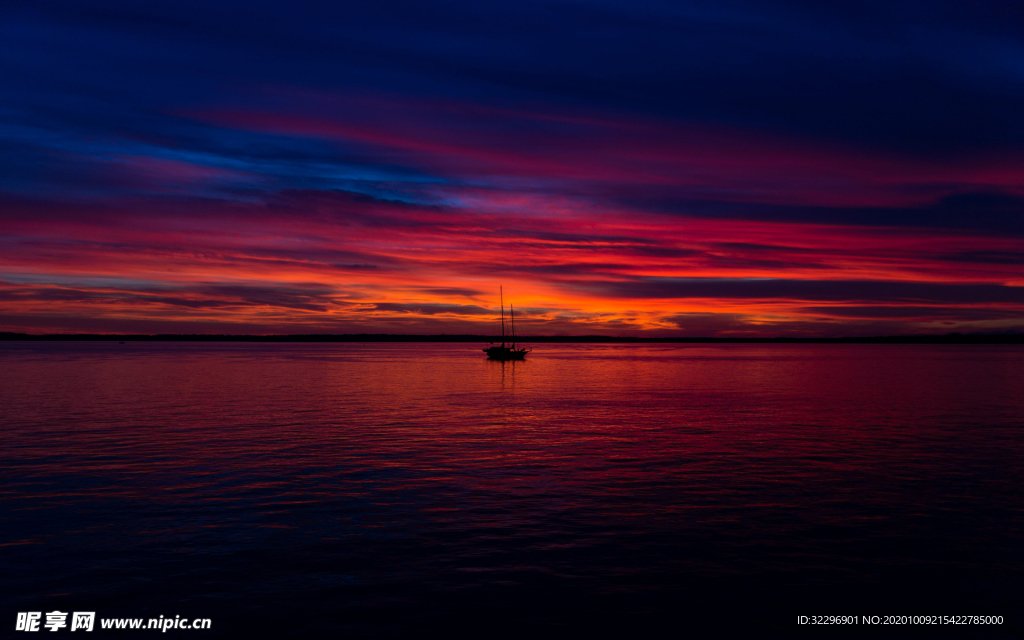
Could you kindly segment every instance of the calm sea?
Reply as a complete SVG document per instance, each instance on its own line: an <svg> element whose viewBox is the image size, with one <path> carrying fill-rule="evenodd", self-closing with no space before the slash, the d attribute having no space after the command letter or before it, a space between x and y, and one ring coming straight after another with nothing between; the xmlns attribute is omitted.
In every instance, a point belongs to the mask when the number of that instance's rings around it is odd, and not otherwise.
<svg viewBox="0 0 1024 640"><path fill-rule="evenodd" d="M490 362L474 344L169 344L130 343L0 343L0 584L5 625L14 625L16 611L96 611L98 616L211 618L211 631L167 631L189 637L410 637L437 632L457 635L654 637L653 632L709 637L739 629L767 636L835 637L836 630L799 626L797 615L1002 615L1003 626L929 629L959 637L1022 637L1024 537L1024 348L1015 346L785 345L538 345L525 362Z"/></svg>

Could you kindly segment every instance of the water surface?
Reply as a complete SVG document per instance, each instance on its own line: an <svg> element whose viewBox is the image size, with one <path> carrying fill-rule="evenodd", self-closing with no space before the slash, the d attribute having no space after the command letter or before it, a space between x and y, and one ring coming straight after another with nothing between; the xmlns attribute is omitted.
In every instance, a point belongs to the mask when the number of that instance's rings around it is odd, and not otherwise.
<svg viewBox="0 0 1024 640"><path fill-rule="evenodd" d="M430 630L454 633L604 632L736 628L775 634L797 633L796 614L999 614L1008 620L1000 630L957 629L957 637L1020 635L1024 529L1021 477L1024 443L1024 349L1014 345L539 345L525 362L489 362L470 344L221 344L115 343L0 343L0 457L4 616L23 610L95 610L101 615L210 617L218 634L239 637L265 630L278 637L412 636Z"/></svg>

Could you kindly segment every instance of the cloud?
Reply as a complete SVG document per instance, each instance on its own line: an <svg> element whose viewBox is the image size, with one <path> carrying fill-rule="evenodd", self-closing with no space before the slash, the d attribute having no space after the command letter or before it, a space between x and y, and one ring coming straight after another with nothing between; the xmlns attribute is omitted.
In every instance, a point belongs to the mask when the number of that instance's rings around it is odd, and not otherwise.
<svg viewBox="0 0 1024 640"><path fill-rule="evenodd" d="M947 193L962 188L955 182L944 185L931 184L923 193L909 195L920 202L912 206L886 206L885 202L877 206L803 206L799 204L780 204L760 202L738 202L726 200L635 197L620 199L623 206L636 207L646 211L717 220L747 220L892 228L909 227L954 229L1013 234L1024 237L1024 195L1005 191L998 191Z"/></svg>
<svg viewBox="0 0 1024 640"><path fill-rule="evenodd" d="M23 303L82 303L105 305L109 310L119 308L128 310L139 306L154 307L169 306L208 310L212 309L270 307L305 311L324 312L335 305L348 303L334 299L336 292L331 288L314 284L283 286L225 284L199 284L188 287L127 289L70 287L49 285L17 285L0 281L0 299Z"/></svg>
<svg viewBox="0 0 1024 640"><path fill-rule="evenodd" d="M495 315L494 311L475 305L462 305L431 303L385 303L374 303L370 309L377 311L394 312L404 314L432 315L449 314L463 316L468 315L472 316L479 315Z"/></svg>
<svg viewBox="0 0 1024 640"><path fill-rule="evenodd" d="M811 301L857 301L883 303L899 302L966 303L1003 303L1024 304L1024 288L989 284L954 284L919 282L835 280L744 279L708 278L661 278L649 277L614 281L577 283L579 287L600 294L620 298L641 298L678 299L695 298L718 299L749 299L754 300L777 299Z"/></svg>
<svg viewBox="0 0 1024 640"><path fill-rule="evenodd" d="M1018 307L1013 308L987 307L982 308L937 306L878 305L858 306L837 305L833 306L803 307L802 311L820 316L840 319L849 318L890 319L932 322L939 320L952 320L961 321L1021 319L1024 308Z"/></svg>
<svg viewBox="0 0 1024 640"><path fill-rule="evenodd" d="M425 293L443 296L451 296L474 297L484 294L482 291L474 289L451 287L447 287L445 288L426 288L420 289Z"/></svg>
<svg viewBox="0 0 1024 640"><path fill-rule="evenodd" d="M0 132L0 271L9 321L46 318L47 326L140 326L158 322L265 329L456 330L488 322L493 311L473 304L504 284L533 326L552 331L817 331L918 330L928 322L1013 323L1024 288L1023 95L1011 89L1023 81L1024 27L1018 14L981 5L950 8L868 3L641 4L622 2L531 4L386 2L339 6L322 3L131 3L28 3L0 14L0 47L8 51Z"/></svg>

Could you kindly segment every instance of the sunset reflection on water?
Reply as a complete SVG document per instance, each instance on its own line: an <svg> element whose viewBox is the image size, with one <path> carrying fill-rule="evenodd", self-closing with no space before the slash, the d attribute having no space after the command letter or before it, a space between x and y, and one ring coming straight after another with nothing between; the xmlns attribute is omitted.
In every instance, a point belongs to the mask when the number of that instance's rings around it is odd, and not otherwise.
<svg viewBox="0 0 1024 640"><path fill-rule="evenodd" d="M1024 350L1016 346L782 345L538 345L524 362L488 362L475 344L306 344L0 343L0 416L3 420L3 589L21 610L94 608L106 615L186 614L214 618L216 631L263 628L300 635L317 629L378 636L431 627L507 631L583 624L640 627L689 611L720 611L741 602L762 612L760 623L788 630L796 614L849 604L858 612L972 611L1009 616L1017 610L1022 553L1021 429L1024 418Z"/></svg>

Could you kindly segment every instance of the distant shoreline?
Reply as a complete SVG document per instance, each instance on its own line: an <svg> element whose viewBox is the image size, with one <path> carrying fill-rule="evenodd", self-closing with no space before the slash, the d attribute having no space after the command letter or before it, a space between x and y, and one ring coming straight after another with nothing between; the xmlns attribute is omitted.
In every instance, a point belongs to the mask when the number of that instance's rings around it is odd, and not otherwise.
<svg viewBox="0 0 1024 640"><path fill-rule="evenodd" d="M248 342L281 343L367 342L449 342L458 343L477 342L481 343L500 342L502 336L467 335L343 334L259 335L163 334L154 335L64 334L33 334L0 332L0 341L37 341L60 342L80 341L185 342ZM684 343L793 344L1024 344L1024 334L946 334L939 335L884 336L864 337L816 338L779 337L771 338L709 337L643 337L585 336L519 336L516 341L525 344L552 343L600 343L619 344Z"/></svg>

